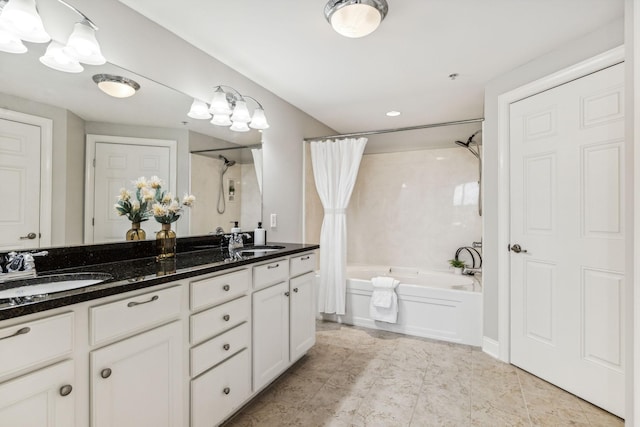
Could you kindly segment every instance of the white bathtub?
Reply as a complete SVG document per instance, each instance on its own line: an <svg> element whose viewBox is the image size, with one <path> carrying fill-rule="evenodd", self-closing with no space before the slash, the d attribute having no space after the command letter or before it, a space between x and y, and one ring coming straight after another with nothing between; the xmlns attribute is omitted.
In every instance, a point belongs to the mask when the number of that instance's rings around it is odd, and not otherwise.
<svg viewBox="0 0 640 427"><path fill-rule="evenodd" d="M348 266L348 273L346 304L346 312L345 316L324 315L324 319L360 326L476 346L480 346L482 338L482 294L479 281L471 276L462 276L447 272L435 272L406 268L379 266ZM394 324L372 320L369 316L369 307L372 291L371 277L387 275L401 281L396 291L398 295L398 322Z"/></svg>

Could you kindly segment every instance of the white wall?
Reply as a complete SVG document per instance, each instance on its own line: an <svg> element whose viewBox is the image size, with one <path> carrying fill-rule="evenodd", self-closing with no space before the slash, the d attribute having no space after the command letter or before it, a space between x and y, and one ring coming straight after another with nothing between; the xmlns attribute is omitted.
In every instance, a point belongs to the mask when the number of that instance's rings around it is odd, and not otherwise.
<svg viewBox="0 0 640 427"><path fill-rule="evenodd" d="M484 336L493 340L498 341L498 252L507 248L498 247L498 171L501 160L497 149L498 123L498 97L502 94L620 45L624 44L624 24L622 19L613 22L597 31L580 38L519 67L489 82L485 88L485 117L483 141L484 145L484 209L483 213L484 223L483 249L484 257L483 285L484 291Z"/></svg>
<svg viewBox="0 0 640 427"><path fill-rule="evenodd" d="M302 158L303 138L334 133L334 131L240 74L115 0L77 0L74 5L97 22L100 28L99 40L105 56L113 63L171 87L193 97L207 100L213 87L222 84L233 86L241 92L250 94L261 102L267 113L271 127L263 132L264 150L264 175L263 212L266 219L270 213L278 213L278 228L268 230L269 241L296 242L302 241ZM179 159L178 194L188 190L188 174L179 173L184 162L188 164L188 155L182 152L179 144ZM212 28L212 36L227 37L226 33L218 36ZM60 39L68 36L60 33ZM52 32L53 38L58 35Z"/></svg>

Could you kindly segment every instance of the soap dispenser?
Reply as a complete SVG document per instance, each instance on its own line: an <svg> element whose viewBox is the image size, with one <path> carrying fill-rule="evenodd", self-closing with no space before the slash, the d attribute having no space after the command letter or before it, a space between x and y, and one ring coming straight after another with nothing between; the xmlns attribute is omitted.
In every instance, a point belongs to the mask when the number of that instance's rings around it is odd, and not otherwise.
<svg viewBox="0 0 640 427"><path fill-rule="evenodd" d="M254 231L254 245L258 246L259 245L265 245L266 241L266 230L262 228L262 223L258 221L258 226Z"/></svg>
<svg viewBox="0 0 640 427"><path fill-rule="evenodd" d="M239 222L237 221L231 221L234 223L234 227L231 228L231 233L239 233L241 232L241 228L239 226Z"/></svg>

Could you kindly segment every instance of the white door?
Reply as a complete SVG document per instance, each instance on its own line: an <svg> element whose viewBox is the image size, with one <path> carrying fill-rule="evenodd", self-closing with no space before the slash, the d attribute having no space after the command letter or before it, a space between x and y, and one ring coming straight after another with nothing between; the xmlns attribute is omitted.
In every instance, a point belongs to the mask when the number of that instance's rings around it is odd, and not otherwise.
<svg viewBox="0 0 640 427"><path fill-rule="evenodd" d="M512 104L510 112L511 288L511 362L520 367L620 416L624 416L625 333L624 328L625 269L624 190L624 65L620 64Z"/></svg>
<svg viewBox="0 0 640 427"><path fill-rule="evenodd" d="M174 322L169 324L108 346L91 353L91 425L95 427L178 427L182 425L182 404L183 400L182 383L182 330L180 322Z"/></svg>
<svg viewBox="0 0 640 427"><path fill-rule="evenodd" d="M256 292L252 294L253 308L253 388L255 392L270 382L282 372L289 364L289 286L286 281Z"/></svg>
<svg viewBox="0 0 640 427"><path fill-rule="evenodd" d="M2 182L2 197L6 202L0 210L0 249L36 248L40 246L40 172L41 138L40 127L4 119L0 119L0 182Z"/></svg>
<svg viewBox="0 0 640 427"><path fill-rule="evenodd" d="M75 425L75 400L76 393L74 389L75 383L74 365L71 359L67 361L45 368L7 382L0 385L0 426L31 427L35 426L50 427L71 427Z"/></svg>
<svg viewBox="0 0 640 427"><path fill-rule="evenodd" d="M123 241L127 230L131 228L131 222L125 217L119 216L113 207L122 187L132 192L134 188L133 181L142 176L149 178L154 175L160 177L164 182L164 189L169 189L175 185L171 182L170 169L171 148L167 146L156 146L98 142L95 147L95 157L94 214L93 243ZM154 231L160 231L160 226L152 217L149 221L143 222L141 227L146 231L148 239L155 239Z"/></svg>
<svg viewBox="0 0 640 427"><path fill-rule="evenodd" d="M304 275L294 278L290 280L290 360L295 361L306 353L315 343L316 330L315 325L316 306L314 300L314 291L315 273L311 272Z"/></svg>

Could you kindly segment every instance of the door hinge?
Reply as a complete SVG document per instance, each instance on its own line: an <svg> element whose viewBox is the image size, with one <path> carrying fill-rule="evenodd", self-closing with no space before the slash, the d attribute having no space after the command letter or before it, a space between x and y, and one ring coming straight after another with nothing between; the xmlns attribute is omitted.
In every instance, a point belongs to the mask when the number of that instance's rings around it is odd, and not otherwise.
<svg viewBox="0 0 640 427"><path fill-rule="evenodd" d="M96 159L94 158L92 162L93 167L95 168L96 166Z"/></svg>
<svg viewBox="0 0 640 427"><path fill-rule="evenodd" d="M95 218L92 218L92 226L95 226Z"/></svg>

